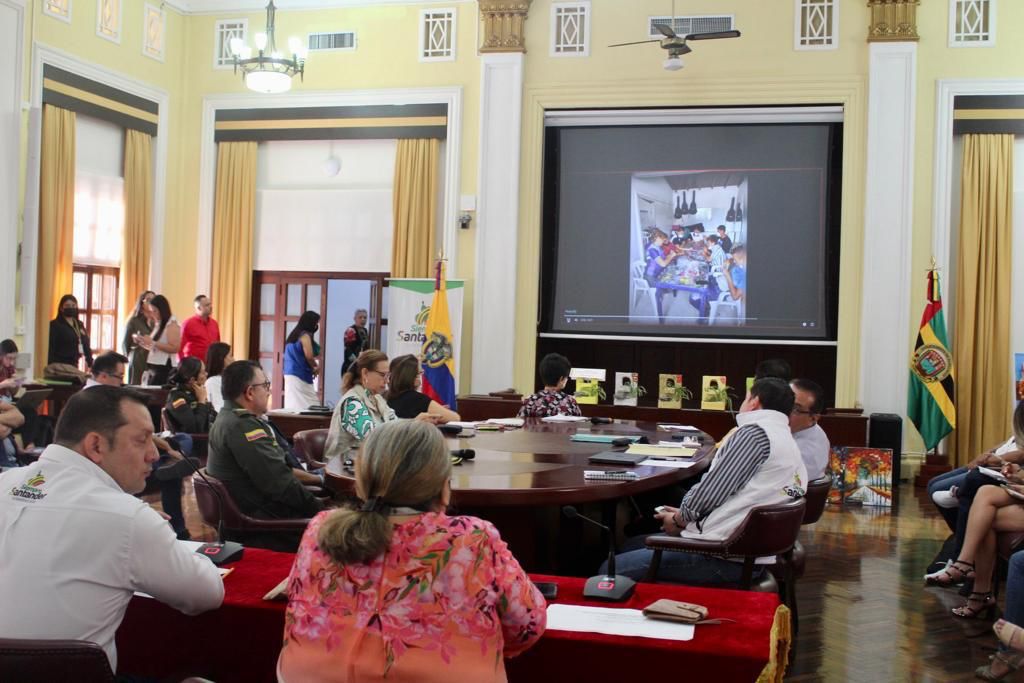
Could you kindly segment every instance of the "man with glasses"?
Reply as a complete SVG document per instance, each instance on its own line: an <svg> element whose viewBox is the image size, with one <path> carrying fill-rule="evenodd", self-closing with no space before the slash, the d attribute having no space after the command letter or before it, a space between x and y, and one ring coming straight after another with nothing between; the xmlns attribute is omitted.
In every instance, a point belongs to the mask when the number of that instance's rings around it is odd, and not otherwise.
<svg viewBox="0 0 1024 683"><path fill-rule="evenodd" d="M112 386L122 386L124 382L125 372L128 361L127 357L112 351L100 355L95 358L90 369L90 375L86 383L85 388L101 385Z"/></svg>
<svg viewBox="0 0 1024 683"><path fill-rule="evenodd" d="M789 382L795 396L795 402L789 419L791 431L799 449L811 481L825 475L829 463L830 443L826 434L818 424L821 414L824 408L822 386L811 380L798 378Z"/></svg>
<svg viewBox="0 0 1024 683"><path fill-rule="evenodd" d="M225 400L224 409L219 412L209 434L209 453L207 472L224 483L234 501L241 511L254 517L269 519L309 518L324 509L324 504L301 483L287 461L286 454L278 443L270 426L261 419L268 410L271 386L260 364L245 360L232 363L222 372L222 393ZM275 532L271 534L250 534L233 538L252 546L295 552L301 539L301 532Z"/></svg>

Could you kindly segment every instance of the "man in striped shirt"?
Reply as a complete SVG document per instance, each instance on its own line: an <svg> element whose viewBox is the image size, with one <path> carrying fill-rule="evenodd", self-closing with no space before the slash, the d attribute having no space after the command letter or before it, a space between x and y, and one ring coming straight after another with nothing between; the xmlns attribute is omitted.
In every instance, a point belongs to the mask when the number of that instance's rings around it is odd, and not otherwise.
<svg viewBox="0 0 1024 683"><path fill-rule="evenodd" d="M743 522L752 507L775 504L804 495L807 478L806 468L790 431L789 416L794 404L794 394L787 383L773 376L755 381L737 416L738 429L725 441L702 480L687 492L678 508L666 507L656 514L664 533L714 541L725 540ZM658 579L695 584L737 583L741 577L742 563L695 554L672 552L663 555ZM619 573L638 580L645 577L653 552L643 547L643 538L627 542L626 548L638 548L617 556L616 565ZM759 558L758 564L772 564L775 558Z"/></svg>

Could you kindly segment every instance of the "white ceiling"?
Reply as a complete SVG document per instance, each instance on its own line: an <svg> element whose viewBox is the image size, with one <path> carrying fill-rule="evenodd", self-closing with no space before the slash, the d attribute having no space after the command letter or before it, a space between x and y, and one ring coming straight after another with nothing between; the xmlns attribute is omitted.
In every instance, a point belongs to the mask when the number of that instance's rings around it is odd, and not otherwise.
<svg viewBox="0 0 1024 683"><path fill-rule="evenodd" d="M279 10L311 10L346 7L370 7L387 5L434 4L461 4L475 0L420 0L416 3L412 0L275 0L275 7ZM267 4L266 0L164 0L165 4L183 13L190 14L209 14L214 13L259 11L265 9Z"/></svg>

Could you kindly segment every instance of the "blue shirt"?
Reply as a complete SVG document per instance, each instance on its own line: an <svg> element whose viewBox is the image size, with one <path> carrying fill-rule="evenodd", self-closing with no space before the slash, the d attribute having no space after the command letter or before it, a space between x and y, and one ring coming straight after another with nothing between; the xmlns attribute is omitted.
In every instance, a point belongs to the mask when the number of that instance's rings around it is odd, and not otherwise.
<svg viewBox="0 0 1024 683"><path fill-rule="evenodd" d="M657 246L651 244L647 249L646 255L648 260L645 272L645 277L650 281L656 280L665 267L658 263L657 259L662 257L662 250Z"/></svg>
<svg viewBox="0 0 1024 683"><path fill-rule="evenodd" d="M312 370L305 356L300 337L298 341L285 345L283 374L294 376L309 384L313 384L313 375Z"/></svg>
<svg viewBox="0 0 1024 683"><path fill-rule="evenodd" d="M745 267L737 266L733 266L730 272L731 279L735 287L740 290L745 294L746 280Z"/></svg>

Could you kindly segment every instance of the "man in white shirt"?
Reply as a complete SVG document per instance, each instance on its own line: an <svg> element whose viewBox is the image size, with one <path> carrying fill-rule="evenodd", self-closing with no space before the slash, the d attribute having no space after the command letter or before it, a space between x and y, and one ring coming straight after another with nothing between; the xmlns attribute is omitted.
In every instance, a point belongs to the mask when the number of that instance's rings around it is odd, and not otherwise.
<svg viewBox="0 0 1024 683"><path fill-rule="evenodd" d="M153 443L153 429L145 398L127 389L99 386L77 393L67 402L57 423L54 444L49 445L35 464L0 474L0 634L9 638L80 639L97 643L105 650L114 671L117 664L115 634L134 591L142 591L190 615L219 607L225 594L218 570L213 564L176 541L173 531L157 512L133 495L141 491L158 455Z"/></svg>
<svg viewBox="0 0 1024 683"><path fill-rule="evenodd" d="M808 476L812 480L823 477L829 465L830 443L828 437L818 424L821 414L824 408L822 387L812 380L796 378L790 384L795 396L795 402L790 417L790 427L806 467Z"/></svg>

